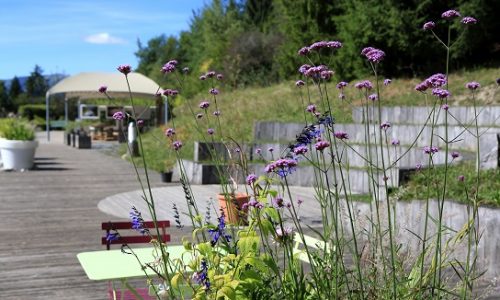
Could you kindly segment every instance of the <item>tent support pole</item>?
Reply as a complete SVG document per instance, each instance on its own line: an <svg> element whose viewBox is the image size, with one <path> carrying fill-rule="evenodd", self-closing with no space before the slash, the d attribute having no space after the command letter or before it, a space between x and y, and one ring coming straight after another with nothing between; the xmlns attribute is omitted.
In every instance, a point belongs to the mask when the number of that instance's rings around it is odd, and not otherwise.
<svg viewBox="0 0 500 300"><path fill-rule="evenodd" d="M46 125L47 141L50 142L50 121L49 104L49 100L50 96L48 92L46 94Z"/></svg>

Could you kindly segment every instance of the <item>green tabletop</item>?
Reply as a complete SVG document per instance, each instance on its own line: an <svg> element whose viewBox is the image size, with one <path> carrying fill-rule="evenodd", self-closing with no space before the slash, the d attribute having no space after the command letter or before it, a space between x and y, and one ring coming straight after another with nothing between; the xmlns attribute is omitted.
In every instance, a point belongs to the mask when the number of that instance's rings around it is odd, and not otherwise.
<svg viewBox="0 0 500 300"><path fill-rule="evenodd" d="M124 253L119 249L115 250L109 250L86 252L79 253L77 257L85 272L89 279L94 280L104 280L121 279L146 276L140 264L135 256L131 254ZM156 250L151 246L146 248L132 248L135 254L143 265L147 263L154 263L158 255L154 255ZM171 260L181 258L185 250L181 244L176 246L168 246L167 251ZM146 268L147 275L152 275L156 274L150 268Z"/></svg>

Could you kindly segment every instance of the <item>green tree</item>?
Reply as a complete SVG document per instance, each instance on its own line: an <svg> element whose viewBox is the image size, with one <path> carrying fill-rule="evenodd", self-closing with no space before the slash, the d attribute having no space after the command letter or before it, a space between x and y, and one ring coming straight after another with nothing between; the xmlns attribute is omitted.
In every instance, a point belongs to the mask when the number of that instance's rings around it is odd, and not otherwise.
<svg viewBox="0 0 500 300"><path fill-rule="evenodd" d="M0 114L3 110L3 112L8 112L12 110L13 109L12 102L10 98L6 87L4 81L0 81Z"/></svg>
<svg viewBox="0 0 500 300"><path fill-rule="evenodd" d="M48 88L47 82L43 75L42 76L43 71L41 67L37 65L35 65L34 69L31 73L27 80L26 85L26 91L28 96L31 97L44 97L46 92Z"/></svg>
<svg viewBox="0 0 500 300"><path fill-rule="evenodd" d="M9 92L9 96L11 100L15 100L19 95L23 93L23 90L19 80L17 76L15 76L12 80L10 86Z"/></svg>

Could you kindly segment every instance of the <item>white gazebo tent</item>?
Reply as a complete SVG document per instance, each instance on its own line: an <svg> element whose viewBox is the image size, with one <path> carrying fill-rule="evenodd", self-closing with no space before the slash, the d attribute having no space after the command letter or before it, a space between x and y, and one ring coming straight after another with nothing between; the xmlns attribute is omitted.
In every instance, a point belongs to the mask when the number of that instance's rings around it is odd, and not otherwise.
<svg viewBox="0 0 500 300"><path fill-rule="evenodd" d="M46 94L46 120L47 140L50 141L50 115L49 111L50 97L57 94L64 94L65 108L65 120L67 123L68 113L68 99L72 98L85 99L89 99L104 98L98 91L101 86L107 86L107 94L115 99L129 99L129 92L126 79L124 75L118 72L114 73L86 72L65 78L48 90ZM141 74L137 73L128 73L128 80L133 97L149 98L153 99L155 94L158 90L159 86L156 82Z"/></svg>

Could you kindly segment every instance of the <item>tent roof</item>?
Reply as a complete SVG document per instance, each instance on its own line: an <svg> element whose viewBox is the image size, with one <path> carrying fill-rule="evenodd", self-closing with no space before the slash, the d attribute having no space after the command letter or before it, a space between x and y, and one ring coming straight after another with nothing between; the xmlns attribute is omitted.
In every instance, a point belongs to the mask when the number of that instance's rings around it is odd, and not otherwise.
<svg viewBox="0 0 500 300"><path fill-rule="evenodd" d="M103 96L97 90L102 86L107 86L107 92L111 97L118 98L125 98L129 97L127 83L123 74L117 73L83 72L76 75L65 78L48 90L47 97L57 94L65 94L65 98L78 98L82 99L95 98L102 98ZM128 77L132 93L134 97L152 98L160 86L154 81L147 77L141 74L132 72L128 74Z"/></svg>

